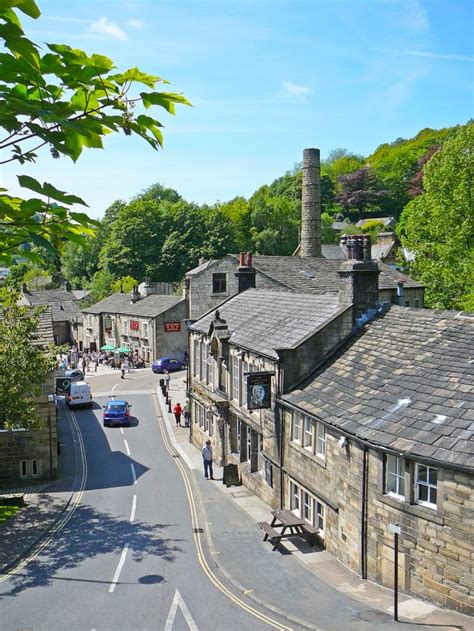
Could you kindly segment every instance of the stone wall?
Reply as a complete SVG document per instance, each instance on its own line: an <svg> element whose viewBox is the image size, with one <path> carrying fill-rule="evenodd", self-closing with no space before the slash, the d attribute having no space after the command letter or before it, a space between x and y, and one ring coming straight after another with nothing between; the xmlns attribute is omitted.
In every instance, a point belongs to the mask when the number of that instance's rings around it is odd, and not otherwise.
<svg viewBox="0 0 474 631"><path fill-rule="evenodd" d="M405 287L404 292L404 305L401 306L424 308L424 289L415 287L411 288ZM379 289L379 299L381 303L388 304L398 304L397 293L396 289Z"/></svg>
<svg viewBox="0 0 474 631"><path fill-rule="evenodd" d="M215 308L221 303L230 297L238 293L238 283L235 274L238 268L238 262L234 257L226 256L217 263L196 275L189 275L189 287L188 291L189 303L189 314L190 319L196 320L209 311ZM217 294L213 294L213 273L226 273L226 292ZM274 289L282 286L257 271L256 280L256 287L262 289Z"/></svg>
<svg viewBox="0 0 474 631"><path fill-rule="evenodd" d="M57 426L55 402L50 402L48 408L48 395L54 393L54 383L52 374L43 386L41 395L38 399L37 409L42 418L42 427L38 431L28 432L20 430L8 431L0 431L0 485L7 486L13 483L23 482L25 483L50 477L50 453L52 458L52 475L56 477L57 467ZM21 460L26 460L26 476L21 475ZM51 423L51 443L50 439L48 415ZM36 461L36 473L33 469L33 461Z"/></svg>
<svg viewBox="0 0 474 631"><path fill-rule="evenodd" d="M389 523L400 524L402 531L399 540L399 586L401 590L467 614L474 614L473 575L474 541L474 478L473 474L438 469L438 509L433 509L413 503L412 474L414 463L405 460L406 472L406 500L400 500L383 493L383 454L369 449L367 460L367 558L367 577L388 587L393 587L393 535L389 530ZM350 439L348 447L340 448L338 432L326 428L326 457L321 459L291 441L291 412L284 411L284 469L285 473L284 494L284 507L290 507L289 482L291 478L320 500L326 506L326 519L324 537L326 549L358 574L362 573L363 564L361 540L362 522L362 484L364 452L362 446Z"/></svg>

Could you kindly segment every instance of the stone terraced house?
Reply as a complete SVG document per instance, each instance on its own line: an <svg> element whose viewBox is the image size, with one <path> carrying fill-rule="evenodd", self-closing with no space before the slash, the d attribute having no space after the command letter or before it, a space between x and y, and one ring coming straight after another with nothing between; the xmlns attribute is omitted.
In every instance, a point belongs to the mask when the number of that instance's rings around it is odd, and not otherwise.
<svg viewBox="0 0 474 631"><path fill-rule="evenodd" d="M20 429L7 430L0 427L0 485L5 486L20 483L28 483L55 476L57 471L57 425L56 408L54 398L54 376L52 372L43 385L37 403L37 409L43 421L41 429L33 432ZM53 324L51 307L47 307L40 317L37 335L34 344L40 346L54 344Z"/></svg>
<svg viewBox="0 0 474 631"><path fill-rule="evenodd" d="M83 309L83 349L97 350L104 345L126 348L137 351L147 364L161 356L172 356L182 360L185 354L187 339L187 331L185 321L187 313L186 301L181 297L174 295L153 294L145 295L136 290L130 293L120 293L114 294L91 306Z"/></svg>
<svg viewBox="0 0 474 631"><path fill-rule="evenodd" d="M237 285L240 292L200 318L190 328L190 384L191 440L198 448L210 437L218 462L237 465L241 483L272 506L289 508L317 528L321 546L363 577L391 586L393 573L393 538L389 524L400 525L399 586L405 591L466 613L474 613L472 586L474 549L474 469L473 465L474 407L474 316L379 304L378 265L370 260L351 260L340 263L340 293L315 294L252 288L257 272L245 263L238 268ZM260 400L256 406L251 398L255 383Z"/></svg>

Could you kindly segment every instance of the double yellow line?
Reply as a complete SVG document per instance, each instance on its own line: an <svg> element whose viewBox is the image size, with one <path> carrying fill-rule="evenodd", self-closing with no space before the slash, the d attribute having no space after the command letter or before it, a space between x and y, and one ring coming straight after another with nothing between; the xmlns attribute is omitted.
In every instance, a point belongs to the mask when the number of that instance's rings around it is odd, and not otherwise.
<svg viewBox="0 0 474 631"><path fill-rule="evenodd" d="M80 452L80 457L82 465L82 474L79 489L73 495L63 515L48 533L46 537L34 547L31 553L14 567L0 577L0 584L17 573L31 561L39 555L43 549L47 546L54 536L58 534L67 524L74 514L83 497L85 487L87 478L87 463L84 444L79 426L74 414L66 408L66 412L73 424L77 434Z"/></svg>
<svg viewBox="0 0 474 631"><path fill-rule="evenodd" d="M280 631L293 631L291 627L286 626L276 621L244 602L223 585L223 584L211 570L204 555L201 538L197 511L188 474L186 469L179 458L174 457L173 459L181 474L185 487L190 509L195 543L199 562L203 570L213 585L218 589L228 598L237 605L258 619ZM162 420L159 425L165 447L172 457L176 455L169 440L168 434L165 430ZM155 409L158 419L162 418L158 405L157 396L154 392L153 399Z"/></svg>

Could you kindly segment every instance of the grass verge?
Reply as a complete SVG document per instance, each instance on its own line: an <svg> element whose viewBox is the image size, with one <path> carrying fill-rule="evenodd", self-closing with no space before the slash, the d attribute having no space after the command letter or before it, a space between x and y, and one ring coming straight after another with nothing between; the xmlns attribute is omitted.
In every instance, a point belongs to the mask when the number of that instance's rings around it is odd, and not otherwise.
<svg viewBox="0 0 474 631"><path fill-rule="evenodd" d="M1 505L0 506L0 525L1 525L16 513L20 508L19 506Z"/></svg>

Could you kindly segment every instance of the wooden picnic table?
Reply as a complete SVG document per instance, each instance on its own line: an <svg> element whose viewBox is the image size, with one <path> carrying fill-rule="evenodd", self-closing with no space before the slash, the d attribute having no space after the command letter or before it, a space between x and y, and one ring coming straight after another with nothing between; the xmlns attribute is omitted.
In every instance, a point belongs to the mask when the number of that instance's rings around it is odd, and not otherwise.
<svg viewBox="0 0 474 631"><path fill-rule="evenodd" d="M273 517L271 524L272 528L278 527L282 527L281 536L285 536L286 529L289 529L291 534L305 534L304 527L306 523L305 519L299 517L289 510L282 509L271 510Z"/></svg>

